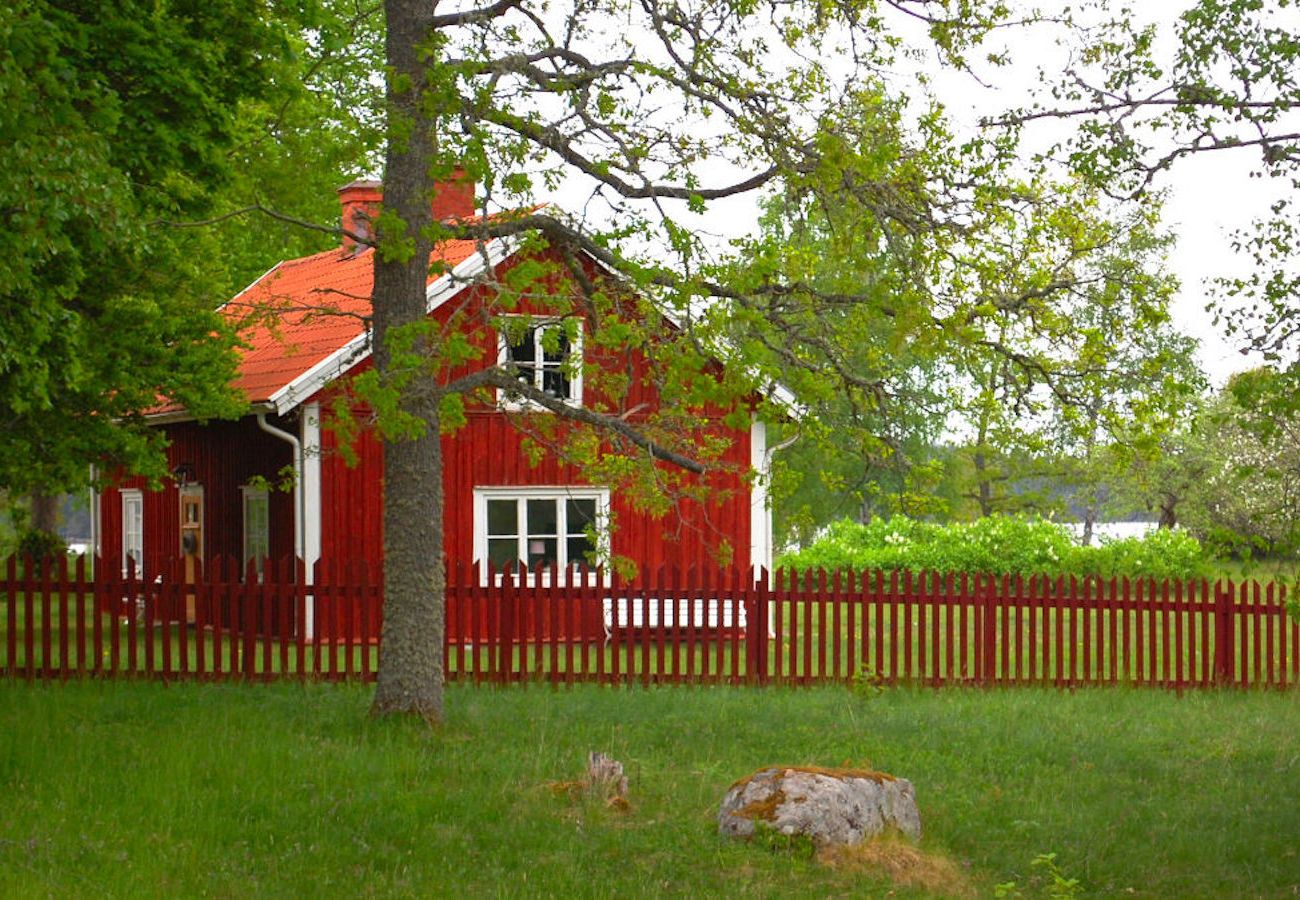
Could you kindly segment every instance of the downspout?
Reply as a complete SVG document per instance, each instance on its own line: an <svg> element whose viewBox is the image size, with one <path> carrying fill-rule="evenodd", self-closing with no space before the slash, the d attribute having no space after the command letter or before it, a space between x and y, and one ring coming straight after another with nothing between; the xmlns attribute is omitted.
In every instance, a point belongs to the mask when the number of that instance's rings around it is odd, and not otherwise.
<svg viewBox="0 0 1300 900"><path fill-rule="evenodd" d="M295 515L294 520L294 534L295 556L307 566L305 542L305 500L302 481L305 463L301 441L293 434L275 427L266 421L266 410L256 412L257 426L263 431L290 444L293 449L293 467L294 479L293 484ZM314 638L314 603L308 602L305 609L305 621L301 623L302 632L305 638L310 641ZM311 584L312 573L309 566L305 571L306 583Z"/></svg>
<svg viewBox="0 0 1300 900"><path fill-rule="evenodd" d="M777 452L787 449L798 441L801 435L797 432L766 451L765 470L770 469L771 462Z"/></svg>
<svg viewBox="0 0 1300 900"><path fill-rule="evenodd" d="M755 471L755 480L751 489L751 576L757 584L760 577L760 569L766 569L771 573L773 564L774 542L772 523L771 496L768 492L772 462L775 453L792 445L798 437L798 432L773 447L768 447L766 440L766 424L756 417L751 424L751 465ZM775 637L775 606L769 604L767 614L767 630L769 639ZM763 550L763 559L755 559L752 544L761 543ZM754 533L756 523L761 532L758 536Z"/></svg>
<svg viewBox="0 0 1300 900"><path fill-rule="evenodd" d="M90 487L89 492L90 540L88 551L88 566L93 566L93 561L100 556L99 544L100 534L100 525L99 520L100 514L99 493L95 486L97 478L96 466L92 464L89 468Z"/></svg>
<svg viewBox="0 0 1300 900"><path fill-rule="evenodd" d="M303 443L293 434L277 428L266 420L266 411L259 411L257 415L257 427L270 435L288 443L294 448L294 555L303 561L303 564L307 563L307 549L303 544L303 528L305 513L303 506Z"/></svg>
<svg viewBox="0 0 1300 900"><path fill-rule="evenodd" d="M779 452L787 449L797 442L801 435L797 431L774 446L765 449L763 457L762 477L770 484L771 469L774 457ZM767 541L770 548L775 551L771 517L769 516L767 523L768 532ZM772 503L770 493L767 498L768 504Z"/></svg>

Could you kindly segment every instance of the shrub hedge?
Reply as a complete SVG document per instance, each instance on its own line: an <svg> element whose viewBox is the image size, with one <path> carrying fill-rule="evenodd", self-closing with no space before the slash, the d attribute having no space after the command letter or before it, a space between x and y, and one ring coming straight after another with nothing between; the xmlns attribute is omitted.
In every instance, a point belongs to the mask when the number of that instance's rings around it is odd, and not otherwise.
<svg viewBox="0 0 1300 900"><path fill-rule="evenodd" d="M1068 527L1045 519L1016 516L992 516L965 523L938 524L897 516L859 524L845 519L831 524L821 538L802 550L781 555L777 566L796 569L903 570L1002 574L1093 575L1187 579L1209 575L1211 560L1195 538L1180 529L1156 529L1144 537L1109 540L1091 547L1078 546Z"/></svg>

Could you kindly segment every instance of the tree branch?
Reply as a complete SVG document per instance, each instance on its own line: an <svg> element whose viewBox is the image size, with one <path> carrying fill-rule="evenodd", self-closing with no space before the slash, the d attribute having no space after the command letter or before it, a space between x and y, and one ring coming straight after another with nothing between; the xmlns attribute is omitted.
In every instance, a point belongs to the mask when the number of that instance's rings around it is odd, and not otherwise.
<svg viewBox="0 0 1300 900"><path fill-rule="evenodd" d="M155 220L148 224L153 227L194 228L210 226L234 218L252 213L259 213L276 220L309 230L347 238L362 246L373 246L373 240L342 227L328 226L285 214L258 204L252 204L207 219L187 221Z"/></svg>
<svg viewBox="0 0 1300 900"><path fill-rule="evenodd" d="M669 463L692 473L703 474L707 469L702 463L660 445L623 418L598 412L585 407L572 406L523 382L499 368L490 367L453 380L442 386L444 392L466 393L480 388L493 387L519 396L561 417L612 432L647 451L652 458Z"/></svg>
<svg viewBox="0 0 1300 900"><path fill-rule="evenodd" d="M503 109L471 109L467 104L467 114L506 129L552 152L584 174L606 185L627 199L661 198L687 200L698 198L705 200L723 199L752 191L772 181L779 173L779 168L775 165L746 179L724 187L707 189L648 183L640 187L613 174L607 166L598 163L577 150L565 134L553 126L543 126L509 113Z"/></svg>
<svg viewBox="0 0 1300 900"><path fill-rule="evenodd" d="M483 24L499 18L512 10L521 6L523 0L499 0L499 2L487 6L456 13L432 16L428 23L432 29L442 29L461 26Z"/></svg>

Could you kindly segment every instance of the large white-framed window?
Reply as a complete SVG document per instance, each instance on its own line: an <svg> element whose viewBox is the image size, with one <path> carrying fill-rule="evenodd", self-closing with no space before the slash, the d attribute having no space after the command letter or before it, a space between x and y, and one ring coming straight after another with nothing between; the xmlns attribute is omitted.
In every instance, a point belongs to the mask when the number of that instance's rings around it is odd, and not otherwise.
<svg viewBox="0 0 1300 900"><path fill-rule="evenodd" d="M130 561L134 561L134 572L137 577L143 577L143 532L144 528L143 499L142 491L134 489L125 489L120 492L121 506L122 571L126 575Z"/></svg>
<svg viewBox="0 0 1300 900"><path fill-rule="evenodd" d="M528 487L476 487L474 494L474 552L476 560L491 565L498 574L504 570L517 569L518 564L556 566L562 577L570 565L594 564L608 553L609 490L605 488L578 486Z"/></svg>
<svg viewBox="0 0 1300 900"><path fill-rule="evenodd" d="M498 337L498 363L525 384L574 407L582 404L582 319L575 317L544 319L521 316L505 316ZM499 392L499 401L503 407L514 409L542 408L508 392Z"/></svg>
<svg viewBox="0 0 1300 900"><path fill-rule="evenodd" d="M263 580L265 565L270 552L269 533L269 492L264 488L246 486L241 488L243 513L243 572L247 572L250 562L255 568L259 581Z"/></svg>

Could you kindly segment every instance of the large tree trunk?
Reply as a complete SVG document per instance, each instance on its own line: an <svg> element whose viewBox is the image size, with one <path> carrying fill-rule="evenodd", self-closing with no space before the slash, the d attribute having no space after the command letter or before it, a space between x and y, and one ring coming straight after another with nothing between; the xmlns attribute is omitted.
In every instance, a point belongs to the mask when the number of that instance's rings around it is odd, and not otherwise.
<svg viewBox="0 0 1300 900"><path fill-rule="evenodd" d="M443 564L442 483L437 386L430 366L403 385L402 408L428 424L422 437L386 442L384 446L384 570L385 604L377 687L372 706L372 714L414 714L435 722L443 716L443 635L445 620L445 572ZM401 232L394 234L388 218L381 219L378 234L382 251L375 252L374 311L374 360L380 374L389 378L398 364L386 343L391 330L424 319L426 312L425 294L432 241L429 235L433 179L430 167L435 149L434 122L420 104L426 75L417 49L427 44L436 3L425 0L386 0L388 80L388 113L384 195L385 216L395 213L401 220ZM409 240L410 255L397 247Z"/></svg>
<svg viewBox="0 0 1300 900"><path fill-rule="evenodd" d="M385 542L384 577L385 604L377 686L372 706L372 714L416 714L433 723L443 719L445 597L445 568L443 562L443 521L442 461L435 413L425 438L385 444Z"/></svg>

